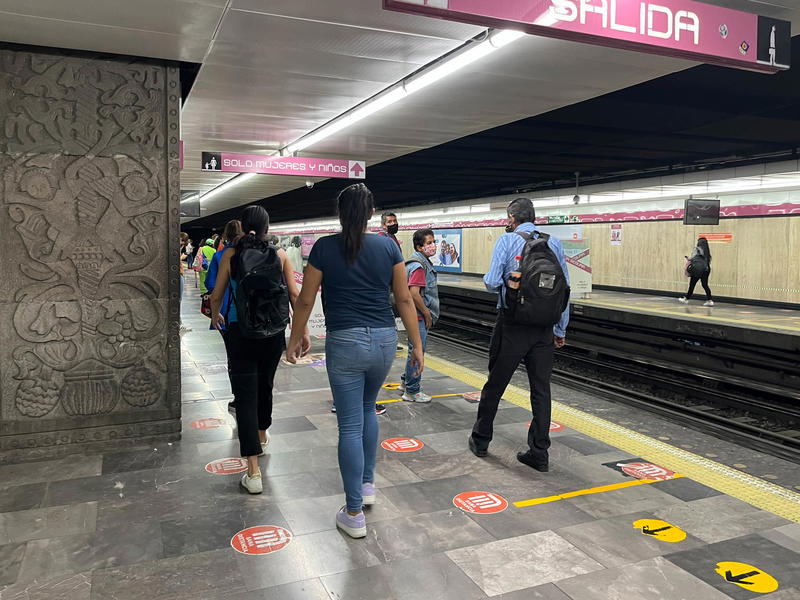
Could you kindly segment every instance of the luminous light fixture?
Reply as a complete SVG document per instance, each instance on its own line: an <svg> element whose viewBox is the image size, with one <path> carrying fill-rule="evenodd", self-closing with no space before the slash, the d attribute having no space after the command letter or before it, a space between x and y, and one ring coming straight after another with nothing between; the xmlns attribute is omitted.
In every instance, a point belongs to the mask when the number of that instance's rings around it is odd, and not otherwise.
<svg viewBox="0 0 800 600"><path fill-rule="evenodd" d="M207 200L218 194L244 182L255 176L255 173L244 173L231 178L225 182L201 196L200 200Z"/></svg>

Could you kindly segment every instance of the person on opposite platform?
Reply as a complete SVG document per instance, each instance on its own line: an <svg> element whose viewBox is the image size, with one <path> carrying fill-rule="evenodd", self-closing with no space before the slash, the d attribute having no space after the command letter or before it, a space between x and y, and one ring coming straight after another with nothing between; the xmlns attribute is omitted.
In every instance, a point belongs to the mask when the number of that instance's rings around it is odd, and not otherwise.
<svg viewBox="0 0 800 600"><path fill-rule="evenodd" d="M439 305L437 273L429 258L436 254L437 247L435 241L433 229L420 229L415 232L413 237L414 253L406 263L406 267L409 289L417 311L418 324L423 352L426 351L427 334L439 318ZM400 390L403 400L411 402L426 403L431 402L431 396L423 393L421 389L421 375L415 375L415 368L412 362L413 352L413 345L409 336L408 357L405 372L401 379L401 385Z"/></svg>
<svg viewBox="0 0 800 600"><path fill-rule="evenodd" d="M711 271L711 262L712 258L710 249L707 238L700 237L691 255L688 257L687 272L690 278L689 286L687 294L679 299L680 303L688 304L692 297L697 283L700 281L706 294L706 300L703 305L712 308L714 304L711 291L708 283Z"/></svg>
<svg viewBox="0 0 800 600"><path fill-rule="evenodd" d="M294 313L294 323L286 355L289 362L296 363L303 351L301 332L305 328L315 302L317 291L321 285L327 333L326 342L326 368L335 404L339 431L338 458L347 503L336 515L336 526L352 538L366 537L366 520L362 507L375 503L374 475L378 437L378 425L375 409L377 396L395 359L397 333L389 293L390 287L394 293L396 305L414 347L412 361L416 373L421 373L424 365L422 346L413 302L408 288L404 261L396 243L382 236L367 234L367 225L374 212L373 195L363 183L344 188L336 200L342 233L320 238L312 249L304 274L304 282Z"/></svg>
<svg viewBox="0 0 800 600"><path fill-rule="evenodd" d="M507 233L500 236L495 244L489 271L484 277L487 290L498 293L498 315L490 343L488 379L482 390L476 422L468 442L470 450L478 457L486 457L493 434L493 423L501 398L521 361L525 364L530 386L530 396L533 418L528 433L528 451L517 453L518 461L544 473L548 470L550 439L551 401L550 382L554 350L565 345L566 329L569 319L569 301L554 326L520 325L511 318L507 298L509 294L508 283L513 272L519 271L519 260L529 239L538 239L542 235L535 227L535 212L532 200L525 198L518 198L511 202L507 209L508 222ZM568 270L562 245L556 237L548 237L547 246L560 267L568 287Z"/></svg>

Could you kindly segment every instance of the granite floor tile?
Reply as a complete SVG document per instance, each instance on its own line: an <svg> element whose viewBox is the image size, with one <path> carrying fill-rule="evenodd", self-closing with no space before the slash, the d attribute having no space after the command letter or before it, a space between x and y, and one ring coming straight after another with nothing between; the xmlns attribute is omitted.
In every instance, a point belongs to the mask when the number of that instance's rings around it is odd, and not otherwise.
<svg viewBox="0 0 800 600"><path fill-rule="evenodd" d="M487 468L486 460L475 457L471 452L463 451L459 454L418 456L404 458L403 463L421 479L426 481L472 474Z"/></svg>
<svg viewBox="0 0 800 600"><path fill-rule="evenodd" d="M657 557L619 568L601 571L560 581L556 585L573 600L730 600L730 597L722 593L661 557Z"/></svg>
<svg viewBox="0 0 800 600"><path fill-rule="evenodd" d="M45 538L51 538L95 532L98 509L96 501L69 505L5 513L0 514L0 544L21 542Z"/></svg>
<svg viewBox="0 0 800 600"><path fill-rule="evenodd" d="M25 556L26 548L26 543L17 543L15 544L6 544L0 545L0 590L2 590L2 586L6 586L15 583L18 579L18 575ZM0 596L2 595L2 591L0 591Z"/></svg>
<svg viewBox="0 0 800 600"><path fill-rule="evenodd" d="M91 594L91 572L71 574L53 578L44 573L40 580L12 585L0 591L0 599L5 600L90 600Z"/></svg>
<svg viewBox="0 0 800 600"><path fill-rule="evenodd" d="M158 469L164 466L170 456L168 452L155 447L146 449L127 451L105 454L103 457L103 475L143 470Z"/></svg>
<svg viewBox="0 0 800 600"><path fill-rule="evenodd" d="M231 538L240 531L247 528L262 525L273 525L291 529L277 505L262 505L255 507L198 515L172 520L165 520L160 523L160 529L165 558L210 551L219 549L230 548Z"/></svg>
<svg viewBox="0 0 800 600"><path fill-rule="evenodd" d="M763 594L759 596L762 600L795 600L800 599L800 587L780 589L775 592L767 594Z"/></svg>
<svg viewBox="0 0 800 600"><path fill-rule="evenodd" d="M549 583L543 585L508 593L493 597L493 600L572 600L554 584Z"/></svg>
<svg viewBox="0 0 800 600"><path fill-rule="evenodd" d="M784 519L729 496L722 495L662 508L654 511L657 518L665 520L681 528L708 543L713 543L790 524Z"/></svg>
<svg viewBox="0 0 800 600"><path fill-rule="evenodd" d="M580 434L573 434L571 435L565 435L558 438L559 443L574 449L584 455L588 455L603 454L616 451L617 449L609 445L584 435Z"/></svg>
<svg viewBox="0 0 800 600"><path fill-rule="evenodd" d="M690 502L699 499L721 495L721 492L686 477L668 480L652 484L653 487L676 497L685 502Z"/></svg>
<svg viewBox="0 0 800 600"><path fill-rule="evenodd" d="M421 482L422 480L400 460L385 456L383 460L377 462L375 474L376 479L375 484L382 488L401 484Z"/></svg>
<svg viewBox="0 0 800 600"><path fill-rule="evenodd" d="M43 504L47 483L34 483L32 484L16 485L12 487L6 487L0 488L0 513L6 512L17 511L39 508Z"/></svg>
<svg viewBox="0 0 800 600"><path fill-rule="evenodd" d="M442 553L422 558L414 558L323 577L322 581L331 598L337 600L429 600L433 599L454 600L477 600L485 597L481 590Z"/></svg>
<svg viewBox="0 0 800 600"><path fill-rule="evenodd" d="M409 511L413 514L420 514L439 511L453 507L452 500L457 494L465 491L480 490L480 481L471 476L460 476L416 483L403 484L387 488L382 490L385 496L398 508Z"/></svg>
<svg viewBox="0 0 800 600"><path fill-rule="evenodd" d="M488 532L465 514L452 507L440 511L373 523L369 522L366 544L370 551L383 562L389 562L434 554L457 548L477 545L495 540Z"/></svg>
<svg viewBox="0 0 800 600"><path fill-rule="evenodd" d="M72 574L110 567L135 564L158 559L164 557L159 528L154 524L129 523L131 524L119 524L116 528L93 533L46 539L28 542L28 547L19 573L18 582L35 581L45 573L50 577Z"/></svg>
<svg viewBox="0 0 800 600"><path fill-rule="evenodd" d="M317 429L306 416L298 416L294 417L289 417L275 418L269 429L271 435L279 435L304 431L314 431Z"/></svg>
<svg viewBox="0 0 800 600"><path fill-rule="evenodd" d="M278 507L288 523L288 529L298 536L311 533L335 529L335 514L345 504L344 492L330 496L293 500L279 503ZM396 518L411 513L404 512L389 501L387 497L378 489L376 496L376 504L365 509L368 526L371 526L378 522Z"/></svg>
<svg viewBox="0 0 800 600"><path fill-rule="evenodd" d="M776 528L760 532L760 535L773 542L779 544L796 553L800 553L800 523L793 523Z"/></svg>
<svg viewBox="0 0 800 600"><path fill-rule="evenodd" d="M332 600L322 582L317 578L307 580L295 582L259 590L238 593L233 595L225 594L219 596L213 600L251 600Z"/></svg>
<svg viewBox="0 0 800 600"><path fill-rule="evenodd" d="M518 508L511 506L503 513L486 515L471 514L468 516L497 539L505 539L552 529L556 527L582 524L594 521L594 517L572 505L564 502L555 502L530 507Z"/></svg>
<svg viewBox="0 0 800 600"><path fill-rule="evenodd" d="M636 513L604 520L596 520L572 526L560 527L555 532L609 569L640 562L645 559L697 548L706 544L690 534L682 542L670 543L644 534L641 529L634 528L632 523L640 519L654 519L650 513Z"/></svg>
<svg viewBox="0 0 800 600"><path fill-rule="evenodd" d="M77 455L55 460L22 463L0 466L0 489L4 489L25 484L57 481L101 475L102 469L102 455Z"/></svg>
<svg viewBox="0 0 800 600"><path fill-rule="evenodd" d="M145 591L149 598L163 600L186 597L203 598L213 597L219 593L231 595L245 590L235 557L235 552L230 549L187 555L122 567L99 569L93 573L91 600L141 600Z"/></svg>
<svg viewBox="0 0 800 600"><path fill-rule="evenodd" d="M445 554L462 569L487 595L493 596L553 582L604 569L601 565L552 531L545 531L484 544L449 551Z"/></svg>
<svg viewBox="0 0 800 600"><path fill-rule="evenodd" d="M353 540L336 530L331 530L295 537L291 543L281 551L259 556L248 556L237 554L236 559L241 571L241 579L249 591L340 573L379 564L380 560L369 551L362 540Z"/></svg>
<svg viewBox="0 0 800 600"><path fill-rule="evenodd" d="M793 552L758 535L748 535L711 544L695 549L670 555L665 558L674 564L736 600L748 600L762 595L729 582L716 572L717 563L731 561L749 565L768 573L777 580L781 588L800 587L800 554Z"/></svg>
<svg viewBox="0 0 800 600"><path fill-rule="evenodd" d="M304 472L338 468L338 457L335 449L320 447L284 452L275 452L271 442L266 455L258 460L263 474L268 477Z"/></svg>
<svg viewBox="0 0 800 600"><path fill-rule="evenodd" d="M598 519L605 519L619 515L637 512L650 512L660 510L668 510L663 508L674 504L685 505L682 501L675 497L645 484L622 489L570 498L564 501L574 505Z"/></svg>

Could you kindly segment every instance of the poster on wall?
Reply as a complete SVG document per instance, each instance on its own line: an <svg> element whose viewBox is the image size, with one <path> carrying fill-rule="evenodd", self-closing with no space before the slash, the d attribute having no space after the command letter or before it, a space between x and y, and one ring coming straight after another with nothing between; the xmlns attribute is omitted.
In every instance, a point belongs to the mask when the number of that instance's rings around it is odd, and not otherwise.
<svg viewBox="0 0 800 600"><path fill-rule="evenodd" d="M316 337L320 338L326 336L326 330L325 319L321 296L321 290L318 290L316 296L314 305L310 316L308 322L309 333L312 337ZM295 282L302 290L303 280L303 274L295 270L294 275ZM291 333L291 324L286 330L287 338Z"/></svg>
<svg viewBox="0 0 800 600"><path fill-rule="evenodd" d="M587 242L580 240L577 241L567 240L562 242L568 267L572 298L580 296L584 297L592 292L592 271L590 257L590 249Z"/></svg>
<svg viewBox="0 0 800 600"><path fill-rule="evenodd" d="M437 245L437 250L435 255L430 258L437 271L442 272L460 273L462 270L462 229L434 229L435 241Z"/></svg>
<svg viewBox="0 0 800 600"><path fill-rule="evenodd" d="M301 236L301 253L303 258L308 258L311 252L311 250L316 241L316 236L310 235Z"/></svg>
<svg viewBox="0 0 800 600"><path fill-rule="evenodd" d="M622 246L622 224L611 224L611 231L610 240L612 246Z"/></svg>

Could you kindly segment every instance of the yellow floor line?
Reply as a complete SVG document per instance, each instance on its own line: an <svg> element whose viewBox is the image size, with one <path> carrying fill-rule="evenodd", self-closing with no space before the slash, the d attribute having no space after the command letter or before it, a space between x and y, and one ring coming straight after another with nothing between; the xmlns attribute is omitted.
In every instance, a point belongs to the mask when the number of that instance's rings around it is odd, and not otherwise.
<svg viewBox="0 0 800 600"><path fill-rule="evenodd" d="M786 330L795 333L800 331L800 327L766 324L762 322L738 319L734 317L717 317L709 315L704 315L696 313L687 313L677 310L672 310L644 307L638 307L634 305L614 303L610 302L589 300L574 301L575 304L600 307L607 307L624 309L631 312L644 313L652 313L683 317L688 317L699 320L720 322L728 324L745 325L762 329L766 326L770 329Z"/></svg>
<svg viewBox="0 0 800 600"><path fill-rule="evenodd" d="M431 396L431 398L442 398L449 397L462 396L464 392L460 393L435 395ZM380 400L375 403L379 404L383 404L401 402L404 400L401 398L395 398L397 399Z"/></svg>
<svg viewBox="0 0 800 600"><path fill-rule="evenodd" d="M655 483L659 480L637 480L628 481L570 492L552 496L531 499L522 501L514 502L513 505L517 507L525 507L543 504L570 498L587 495L607 492L642 485ZM682 475L675 474L672 479L680 478Z"/></svg>
<svg viewBox="0 0 800 600"><path fill-rule="evenodd" d="M664 467L759 508L796 522L800 522L800 494L796 493L708 459L558 402L553 401L553 419L568 427L634 455ZM464 367L427 354L426 367L480 390L486 381L486 376ZM509 386L503 399L523 408L530 408L529 392L515 386Z"/></svg>

